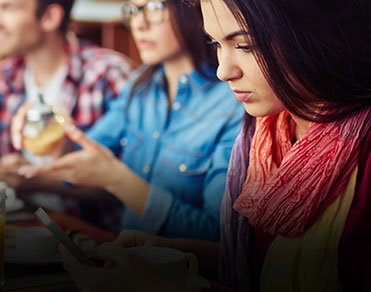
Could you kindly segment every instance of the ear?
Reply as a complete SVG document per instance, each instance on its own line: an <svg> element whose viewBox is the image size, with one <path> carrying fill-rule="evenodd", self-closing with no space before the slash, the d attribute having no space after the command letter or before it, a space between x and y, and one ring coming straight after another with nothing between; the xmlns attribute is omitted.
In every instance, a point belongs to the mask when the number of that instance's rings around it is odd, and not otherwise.
<svg viewBox="0 0 371 292"><path fill-rule="evenodd" d="M62 7L60 5L56 4L51 4L46 10L45 12L41 18L41 25L42 29L46 32L53 32L58 30L61 24L64 17L64 11Z"/></svg>

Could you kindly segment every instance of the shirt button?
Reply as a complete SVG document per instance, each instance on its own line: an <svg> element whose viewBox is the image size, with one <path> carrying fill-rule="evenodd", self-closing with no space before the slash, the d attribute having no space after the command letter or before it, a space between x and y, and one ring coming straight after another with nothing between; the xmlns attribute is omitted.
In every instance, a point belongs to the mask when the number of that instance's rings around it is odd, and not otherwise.
<svg viewBox="0 0 371 292"><path fill-rule="evenodd" d="M143 173L148 174L150 171L150 167L147 165L143 167Z"/></svg>
<svg viewBox="0 0 371 292"><path fill-rule="evenodd" d="M180 83L185 84L187 83L187 77L184 75L180 76L179 79Z"/></svg>
<svg viewBox="0 0 371 292"><path fill-rule="evenodd" d="M160 137L160 133L157 131L153 132L153 136L152 134L153 139L158 139Z"/></svg>
<svg viewBox="0 0 371 292"><path fill-rule="evenodd" d="M126 138L122 138L120 141L121 146L126 146L128 143L128 139Z"/></svg>
<svg viewBox="0 0 371 292"><path fill-rule="evenodd" d="M179 102L175 102L173 105L173 109L176 111L180 109L181 108L181 104Z"/></svg>
<svg viewBox="0 0 371 292"><path fill-rule="evenodd" d="M180 164L178 170L179 168L179 171L184 173L187 169L187 166L184 164Z"/></svg>
<svg viewBox="0 0 371 292"><path fill-rule="evenodd" d="M158 74L157 76L157 80L160 82L163 82L163 75L162 74Z"/></svg>

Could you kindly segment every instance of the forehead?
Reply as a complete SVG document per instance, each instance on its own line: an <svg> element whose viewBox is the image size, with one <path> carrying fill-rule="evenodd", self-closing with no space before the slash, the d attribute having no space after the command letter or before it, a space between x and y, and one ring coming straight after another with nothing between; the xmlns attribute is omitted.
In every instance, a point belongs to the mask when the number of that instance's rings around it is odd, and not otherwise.
<svg viewBox="0 0 371 292"><path fill-rule="evenodd" d="M134 4L140 6L147 4L149 2L151 2L151 0L131 0L127 2L130 2L128 3Z"/></svg>
<svg viewBox="0 0 371 292"><path fill-rule="evenodd" d="M37 6L38 0L0 0L0 6L3 7L9 5L15 5L20 8L22 8L27 11L34 12Z"/></svg>
<svg viewBox="0 0 371 292"><path fill-rule="evenodd" d="M240 30L240 27L237 22L234 16L230 10L227 6L224 1L220 0L201 0L200 3L203 17L204 21L204 28L207 33L214 37L214 36L222 34L223 35L227 35L232 32Z"/></svg>

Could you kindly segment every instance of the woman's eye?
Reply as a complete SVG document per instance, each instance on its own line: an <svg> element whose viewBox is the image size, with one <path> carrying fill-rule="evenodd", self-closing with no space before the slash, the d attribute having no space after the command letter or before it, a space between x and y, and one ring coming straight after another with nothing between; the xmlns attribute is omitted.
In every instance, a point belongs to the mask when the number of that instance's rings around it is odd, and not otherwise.
<svg viewBox="0 0 371 292"><path fill-rule="evenodd" d="M239 49L244 51L247 52L251 52L252 48L252 46L246 43L242 43L244 44L237 44L235 47L235 49Z"/></svg>
<svg viewBox="0 0 371 292"><path fill-rule="evenodd" d="M209 41L206 43L212 47L212 48L216 49L220 47L220 44L218 42L214 41Z"/></svg>

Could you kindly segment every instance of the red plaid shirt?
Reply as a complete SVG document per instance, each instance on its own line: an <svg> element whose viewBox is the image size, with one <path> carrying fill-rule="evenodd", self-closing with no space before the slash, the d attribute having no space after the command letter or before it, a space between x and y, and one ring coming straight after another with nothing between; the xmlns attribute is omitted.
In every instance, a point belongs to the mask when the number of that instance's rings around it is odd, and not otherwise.
<svg viewBox="0 0 371 292"><path fill-rule="evenodd" d="M92 126L94 122L100 118L107 108L107 104L109 100L118 96L130 73L134 67L134 63L128 58L116 52L107 49L101 48L91 43L84 41L80 41L72 35L68 35L66 45L68 70L68 74L64 82L63 89L60 93L60 97L64 107L68 109L75 121L76 125L85 131ZM16 56L0 61L0 156L15 151L11 144L10 129L11 119L18 109L25 101L24 73L26 66L25 59L20 56Z"/></svg>

